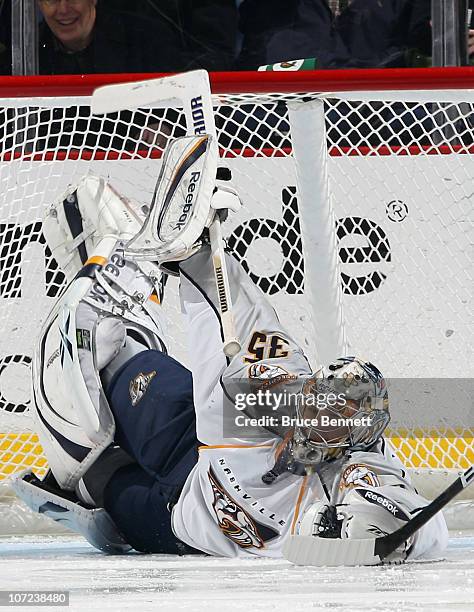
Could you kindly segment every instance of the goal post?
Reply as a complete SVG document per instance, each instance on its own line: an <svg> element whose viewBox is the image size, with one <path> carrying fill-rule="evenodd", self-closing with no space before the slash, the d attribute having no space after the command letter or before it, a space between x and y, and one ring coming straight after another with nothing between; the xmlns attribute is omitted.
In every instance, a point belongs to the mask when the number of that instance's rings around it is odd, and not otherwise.
<svg viewBox="0 0 474 612"><path fill-rule="evenodd" d="M343 299L337 243L336 222L333 199L329 183L327 141L324 107L324 98L310 101L288 103L288 114L296 172L297 191L301 224L301 230L304 258L307 263L305 267L305 279L306 293L311 305L314 333L314 348L320 364L327 364L348 353L343 312Z"/></svg>
<svg viewBox="0 0 474 612"><path fill-rule="evenodd" d="M472 397L472 271L468 256L472 241L474 146L474 68L400 70L352 70L282 73L226 73L209 75L221 162L230 168L245 207L222 227L228 246L265 293L315 366L349 350L374 362L390 382L392 421L391 437L397 453L431 497L440 483L474 463ZM41 229L41 212L84 174L102 175L123 195L141 202L150 202L167 141L190 130L184 110L175 103L149 105L101 115L91 115L91 95L98 86L140 80L140 75L97 75L82 77L9 77L0 79L0 473L0 483L27 467L43 474L47 466L28 414L31 400L29 372L34 341L44 317L65 282L46 244ZM175 283L169 282L165 305L169 321L169 344L173 355L186 361L185 339L180 325Z"/></svg>

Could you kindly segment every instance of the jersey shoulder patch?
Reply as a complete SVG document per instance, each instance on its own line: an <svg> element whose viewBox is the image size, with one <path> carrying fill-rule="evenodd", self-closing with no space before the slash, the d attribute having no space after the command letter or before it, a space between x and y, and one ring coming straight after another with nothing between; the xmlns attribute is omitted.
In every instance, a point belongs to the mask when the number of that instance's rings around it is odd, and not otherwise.
<svg viewBox="0 0 474 612"><path fill-rule="evenodd" d="M359 486L365 486L378 487L380 484L378 477L374 471L368 466L364 464L352 464L345 468L342 474L339 486L340 490L344 489L353 488Z"/></svg>
<svg viewBox="0 0 474 612"><path fill-rule="evenodd" d="M284 382L295 380L299 377L290 373L285 369L279 365L276 365L260 363L261 364L252 364L248 369L248 376L251 381L259 382L262 389L269 388Z"/></svg>

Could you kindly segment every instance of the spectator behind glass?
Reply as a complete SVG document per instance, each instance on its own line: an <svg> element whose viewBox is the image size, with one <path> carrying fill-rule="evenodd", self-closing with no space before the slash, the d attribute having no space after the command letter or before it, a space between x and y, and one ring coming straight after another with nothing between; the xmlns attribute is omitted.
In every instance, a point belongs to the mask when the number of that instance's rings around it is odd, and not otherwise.
<svg viewBox="0 0 474 612"><path fill-rule="evenodd" d="M350 53L362 60L367 61L373 66L405 67L429 65L431 54L431 0L352 0L336 19L336 26ZM474 52L474 31L471 29L469 37L469 54Z"/></svg>
<svg viewBox="0 0 474 612"><path fill-rule="evenodd" d="M99 0L36 0L45 21L40 26L39 66L41 74L76 74L142 72L169 72L178 70L184 61L184 54L174 30L166 21L160 18L152 20L136 14L127 14L111 10ZM91 116L89 106L71 107L65 109L57 108L41 111L39 124L45 127L39 131L39 137L35 143L36 150L61 147L66 149L72 147L109 148L132 151L143 141L148 144L150 138L142 138L142 133L147 134L152 130L155 146L163 147L173 125L164 109L146 112L120 111L118 121L104 124L102 120Z"/></svg>
<svg viewBox="0 0 474 612"><path fill-rule="evenodd" d="M121 14L106 9L102 10L97 0L37 0L39 8L45 20L40 26L39 66L41 74L74 74L136 72L166 72L176 70L183 61L179 41L172 27L163 20L150 21L137 15L127 15L126 20Z"/></svg>
<svg viewBox="0 0 474 612"><path fill-rule="evenodd" d="M290 4L283 0L244 0L240 7L240 29L243 35L242 51L237 61L237 66L242 69L256 69L261 65L272 64L294 59L317 58L317 67L326 68L359 67L406 67L417 65L420 54L431 56L431 29L430 24L431 0L329 0L335 13L334 17L326 0L294 0ZM469 52L474 51L474 32L470 31Z"/></svg>

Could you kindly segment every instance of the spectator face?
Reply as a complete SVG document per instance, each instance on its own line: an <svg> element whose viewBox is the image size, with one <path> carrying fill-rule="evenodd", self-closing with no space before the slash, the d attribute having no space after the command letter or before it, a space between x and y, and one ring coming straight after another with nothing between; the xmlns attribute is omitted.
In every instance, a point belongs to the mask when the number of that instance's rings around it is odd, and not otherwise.
<svg viewBox="0 0 474 612"><path fill-rule="evenodd" d="M38 0L39 7L47 24L57 39L68 49L72 51L78 51L87 47L91 40L96 17L96 6L97 0Z"/></svg>

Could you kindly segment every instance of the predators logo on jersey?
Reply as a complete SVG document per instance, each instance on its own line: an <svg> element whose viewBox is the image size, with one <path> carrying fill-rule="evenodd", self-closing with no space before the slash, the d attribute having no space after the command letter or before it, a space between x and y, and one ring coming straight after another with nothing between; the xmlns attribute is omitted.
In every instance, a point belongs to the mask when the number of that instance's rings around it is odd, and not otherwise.
<svg viewBox="0 0 474 612"><path fill-rule="evenodd" d="M351 488L359 486L368 486L377 487L381 485L378 478L371 468L363 464L352 464L345 469L341 478L339 487L341 490L345 488Z"/></svg>
<svg viewBox="0 0 474 612"><path fill-rule="evenodd" d="M151 381L156 374L155 369L147 374L145 374L140 372L134 379L130 381L129 390L132 406L136 406L137 404L142 398L146 392L149 385Z"/></svg>
<svg viewBox="0 0 474 612"><path fill-rule="evenodd" d="M230 497L220 483L211 467L208 469L208 477L214 496L214 500L212 505L217 519L218 525L223 534L238 546L244 548L255 548L259 549L264 548L266 541L280 535L276 531L262 524L258 523Z"/></svg>
<svg viewBox="0 0 474 612"><path fill-rule="evenodd" d="M274 386L287 381L297 379L297 376L290 373L279 365L254 364L249 367L248 372L249 379L252 381L258 381L261 385L262 388L266 388Z"/></svg>

